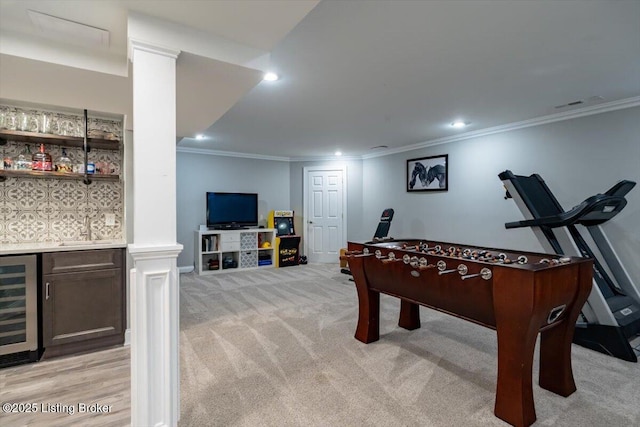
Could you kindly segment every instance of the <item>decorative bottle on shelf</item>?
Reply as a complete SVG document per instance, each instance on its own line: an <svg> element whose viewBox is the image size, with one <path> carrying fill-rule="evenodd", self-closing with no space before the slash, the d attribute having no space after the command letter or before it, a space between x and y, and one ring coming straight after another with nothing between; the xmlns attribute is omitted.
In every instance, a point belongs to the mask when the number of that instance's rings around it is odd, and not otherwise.
<svg viewBox="0 0 640 427"><path fill-rule="evenodd" d="M72 167L70 158L67 156L66 149L62 148L61 156L56 159L55 164L55 170L58 172L68 173L72 172Z"/></svg>
<svg viewBox="0 0 640 427"><path fill-rule="evenodd" d="M45 152L44 144L41 144L39 152L34 153L32 156L32 169L38 171L52 171L52 159L50 154Z"/></svg>
<svg viewBox="0 0 640 427"><path fill-rule="evenodd" d="M24 152L18 155L16 160L14 162L14 169L19 170L32 170L32 160L31 162L32 155L29 148L29 145L26 145Z"/></svg>

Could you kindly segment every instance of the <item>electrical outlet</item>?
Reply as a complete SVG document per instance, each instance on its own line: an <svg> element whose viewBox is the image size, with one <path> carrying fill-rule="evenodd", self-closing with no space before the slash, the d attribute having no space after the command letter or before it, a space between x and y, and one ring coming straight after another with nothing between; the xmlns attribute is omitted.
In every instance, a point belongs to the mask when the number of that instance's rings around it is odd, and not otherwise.
<svg viewBox="0 0 640 427"><path fill-rule="evenodd" d="M111 213L105 213L105 225L108 226L115 226L115 214Z"/></svg>

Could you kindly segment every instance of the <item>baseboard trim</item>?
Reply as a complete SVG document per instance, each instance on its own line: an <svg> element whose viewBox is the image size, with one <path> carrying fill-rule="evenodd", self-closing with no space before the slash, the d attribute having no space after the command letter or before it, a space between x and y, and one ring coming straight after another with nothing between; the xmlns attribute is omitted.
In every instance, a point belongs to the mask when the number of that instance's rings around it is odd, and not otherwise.
<svg viewBox="0 0 640 427"><path fill-rule="evenodd" d="M182 267L178 267L178 271L180 274L193 272L195 268L194 266L180 266Z"/></svg>

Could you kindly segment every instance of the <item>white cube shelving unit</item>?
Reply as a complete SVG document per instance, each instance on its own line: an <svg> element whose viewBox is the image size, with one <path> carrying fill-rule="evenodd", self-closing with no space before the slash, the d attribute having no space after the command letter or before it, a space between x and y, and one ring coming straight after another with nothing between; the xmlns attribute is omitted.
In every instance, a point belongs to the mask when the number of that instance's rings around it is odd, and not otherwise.
<svg viewBox="0 0 640 427"><path fill-rule="evenodd" d="M275 263L275 229L267 228L250 228L252 229L229 230L195 230L195 271L200 275L213 274L252 269L273 267ZM262 244L269 242L269 247L263 249Z"/></svg>

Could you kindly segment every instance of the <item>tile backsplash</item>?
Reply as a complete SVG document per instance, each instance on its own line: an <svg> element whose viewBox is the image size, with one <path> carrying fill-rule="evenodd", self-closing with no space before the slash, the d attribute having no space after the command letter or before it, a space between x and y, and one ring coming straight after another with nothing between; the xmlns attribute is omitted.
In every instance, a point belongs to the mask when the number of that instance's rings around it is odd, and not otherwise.
<svg viewBox="0 0 640 427"><path fill-rule="evenodd" d="M49 178L7 177L6 181L0 183L0 244L52 242L85 239L85 223L88 217L91 226L92 240L124 239L124 187L122 179L115 181L101 181L96 179L89 185L84 184L82 180ZM0 104L0 114L4 123L0 123L1 127L8 128L15 123L13 117L21 117L36 126L36 119L46 114L49 118L57 117L60 123L74 123L65 128L68 136L81 136L84 131L82 116L36 109L24 109ZM114 167L117 174L122 170L122 151L92 149L89 153L89 162L107 162ZM89 118L88 129L111 133L121 140L122 130L122 122L116 120ZM25 154L27 144L32 154L38 149L38 144L12 141L0 146L1 158L10 157L14 159L20 154ZM72 164L83 163L84 153L79 147L66 147L66 152ZM45 145L54 160L61 155L62 146ZM104 214L115 214L115 226L106 226ZM40 129L34 127L25 130L38 132ZM9 115L12 123L6 123Z"/></svg>

